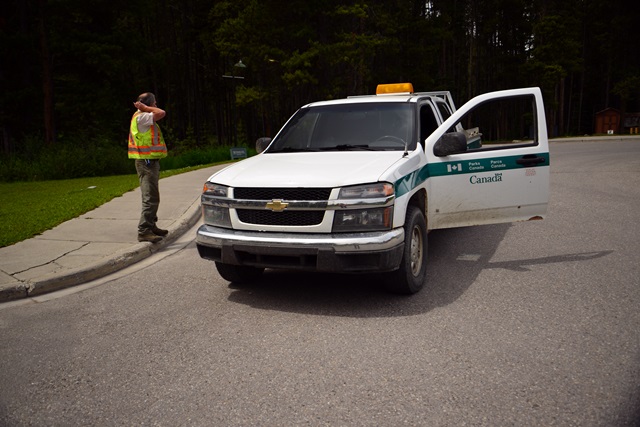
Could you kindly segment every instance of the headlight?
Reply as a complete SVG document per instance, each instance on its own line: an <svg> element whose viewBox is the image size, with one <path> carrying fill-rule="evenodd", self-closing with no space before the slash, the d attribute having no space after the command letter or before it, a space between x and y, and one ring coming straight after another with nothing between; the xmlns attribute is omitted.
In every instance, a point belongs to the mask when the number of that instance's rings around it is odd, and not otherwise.
<svg viewBox="0 0 640 427"><path fill-rule="evenodd" d="M202 209L203 219L205 224L227 228L231 228L231 223L228 208L210 205L203 204Z"/></svg>
<svg viewBox="0 0 640 427"><path fill-rule="evenodd" d="M353 232L389 230L392 226L393 206L383 208L379 208L339 211L336 211L334 215L333 228L333 232Z"/></svg>
<svg viewBox="0 0 640 427"><path fill-rule="evenodd" d="M394 194L394 189L392 183L380 182L378 183L345 187L341 189L338 198L341 199L358 199L379 198L383 198Z"/></svg>
<svg viewBox="0 0 640 427"><path fill-rule="evenodd" d="M205 194L216 197L228 197L228 187L210 182L205 182L203 189L203 193L207 193Z"/></svg>
<svg viewBox="0 0 640 427"><path fill-rule="evenodd" d="M227 207L219 206L215 203L216 198L228 198L228 187L210 182L206 182L203 187L202 208L203 219L205 224L227 228L231 228L231 224L229 210Z"/></svg>
<svg viewBox="0 0 640 427"><path fill-rule="evenodd" d="M341 188L338 199L363 200L362 204L356 201L354 206L361 205L359 209L336 210L334 214L333 229L334 232L348 232L379 231L391 229L393 221L393 206L389 206L379 207L389 203L389 198L394 196L394 188L391 183L382 182ZM373 206L367 206L367 204L373 204ZM373 199L380 199L380 201L372 200Z"/></svg>

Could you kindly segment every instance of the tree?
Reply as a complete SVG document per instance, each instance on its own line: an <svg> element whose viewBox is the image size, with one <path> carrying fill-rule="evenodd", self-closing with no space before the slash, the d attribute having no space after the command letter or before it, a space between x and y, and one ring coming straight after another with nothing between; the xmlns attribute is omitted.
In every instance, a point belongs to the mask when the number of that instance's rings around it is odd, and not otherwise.
<svg viewBox="0 0 640 427"><path fill-rule="evenodd" d="M178 151L196 146L232 143L237 133L245 144L260 136L271 136L298 107L312 101L374 92L377 83L410 81L417 90L450 90L459 104L482 92L525 86L539 86L543 89L551 135L592 132L594 113L609 106L631 111L640 111L640 55L634 45L640 37L640 2L585 0L354 0L347 2L336 0L291 0L285 7L277 0L96 0L90 3L73 0L7 0L0 19L0 145L5 153L27 150L24 141L38 141L41 146L71 143L82 148L100 143L122 147L135 96L144 91L153 91L169 114L163 122L171 149ZM234 67L241 59L246 68Z"/></svg>
<svg viewBox="0 0 640 427"><path fill-rule="evenodd" d="M541 85L546 96L548 115L548 125L552 136L565 134L565 98L566 86L568 77L581 70L582 64L581 28L579 19L571 3L562 3L566 8L553 8L551 4L542 8L533 27L533 34L531 56L528 63L532 76L536 76Z"/></svg>

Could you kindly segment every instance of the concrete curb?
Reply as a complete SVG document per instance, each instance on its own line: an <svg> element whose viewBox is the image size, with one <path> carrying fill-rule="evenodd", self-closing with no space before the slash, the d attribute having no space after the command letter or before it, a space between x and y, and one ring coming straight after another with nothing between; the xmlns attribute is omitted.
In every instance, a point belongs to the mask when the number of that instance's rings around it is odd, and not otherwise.
<svg viewBox="0 0 640 427"><path fill-rule="evenodd" d="M573 137L559 138L549 139L549 142L557 143L570 142L613 142L636 141L640 141L640 135L613 135L611 136L595 136Z"/></svg>
<svg viewBox="0 0 640 427"><path fill-rule="evenodd" d="M40 277L36 279L18 283L0 290L0 303L49 293L78 285L106 276L136 263L159 251L172 243L193 227L201 217L199 196L189 207L179 219L174 222L168 230L169 234L162 241L155 244L143 242L122 250L114 252L112 256L104 258L98 262L59 273L54 273Z"/></svg>

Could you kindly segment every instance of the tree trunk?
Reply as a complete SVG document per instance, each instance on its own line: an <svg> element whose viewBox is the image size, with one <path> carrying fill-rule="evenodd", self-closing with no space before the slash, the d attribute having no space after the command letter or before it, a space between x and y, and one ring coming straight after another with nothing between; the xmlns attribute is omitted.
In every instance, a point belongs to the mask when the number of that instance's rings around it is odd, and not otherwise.
<svg viewBox="0 0 640 427"><path fill-rule="evenodd" d="M51 66L51 61L48 43L47 29L45 23L45 16L46 0L39 0L38 4L39 22L39 30L41 53L42 75L43 100L44 104L44 119L45 141L46 145L53 145L55 138L55 127L53 105L53 82Z"/></svg>

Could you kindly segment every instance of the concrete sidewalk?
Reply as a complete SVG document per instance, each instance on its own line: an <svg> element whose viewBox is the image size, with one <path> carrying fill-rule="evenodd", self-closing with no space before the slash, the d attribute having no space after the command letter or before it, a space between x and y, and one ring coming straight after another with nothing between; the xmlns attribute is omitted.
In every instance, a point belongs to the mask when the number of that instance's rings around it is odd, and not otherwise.
<svg viewBox="0 0 640 427"><path fill-rule="evenodd" d="M30 239L0 249L0 302L25 298L74 286L105 276L137 262L165 247L187 231L201 219L200 198L203 185L209 176L227 165L219 165L165 178L160 180L160 201L158 227L170 230L169 234L160 243L137 242L137 227L141 210L141 197L139 188L114 199L106 204Z"/></svg>

